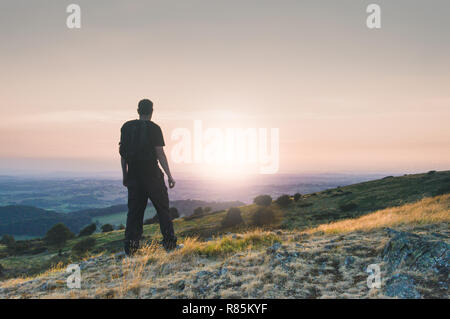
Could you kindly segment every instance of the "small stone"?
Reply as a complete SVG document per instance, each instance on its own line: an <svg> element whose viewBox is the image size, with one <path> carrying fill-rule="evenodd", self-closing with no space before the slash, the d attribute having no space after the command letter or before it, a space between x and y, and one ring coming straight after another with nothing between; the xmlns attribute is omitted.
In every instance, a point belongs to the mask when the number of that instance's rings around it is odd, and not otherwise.
<svg viewBox="0 0 450 319"><path fill-rule="evenodd" d="M225 275L228 271L228 269L224 267L225 268L223 268L218 271L218 275L220 276Z"/></svg>
<svg viewBox="0 0 450 319"><path fill-rule="evenodd" d="M46 291L53 290L57 288L55 284L51 283L45 283L41 285L39 289L42 291Z"/></svg>
<svg viewBox="0 0 450 319"><path fill-rule="evenodd" d="M183 280L181 280L175 283L175 285L176 289L180 290L184 290L185 286L185 281Z"/></svg>
<svg viewBox="0 0 450 319"><path fill-rule="evenodd" d="M345 259L344 264L347 266L349 266L353 264L355 260L356 259L352 256L347 256Z"/></svg>
<svg viewBox="0 0 450 319"><path fill-rule="evenodd" d="M268 254L272 254L274 253L281 247L281 243L277 242L275 243L271 246L269 248L268 247L266 251Z"/></svg>
<svg viewBox="0 0 450 319"><path fill-rule="evenodd" d="M199 278L206 276L213 274L212 273L208 271L201 271L199 272L195 275Z"/></svg>
<svg viewBox="0 0 450 319"><path fill-rule="evenodd" d="M120 251L122 252L119 252L115 254L114 255L115 258L120 260L125 258L126 256L125 252L124 251Z"/></svg>

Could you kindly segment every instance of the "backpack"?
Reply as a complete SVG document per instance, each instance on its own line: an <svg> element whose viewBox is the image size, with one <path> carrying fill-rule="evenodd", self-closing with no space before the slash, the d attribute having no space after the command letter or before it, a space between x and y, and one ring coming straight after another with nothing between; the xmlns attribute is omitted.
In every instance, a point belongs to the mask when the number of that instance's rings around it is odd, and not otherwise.
<svg viewBox="0 0 450 319"><path fill-rule="evenodd" d="M119 152L121 157L125 158L127 162L138 160L144 160L150 158L150 146L149 144L150 140L148 135L147 124L143 121L133 121L124 125L121 130L121 139L119 145Z"/></svg>

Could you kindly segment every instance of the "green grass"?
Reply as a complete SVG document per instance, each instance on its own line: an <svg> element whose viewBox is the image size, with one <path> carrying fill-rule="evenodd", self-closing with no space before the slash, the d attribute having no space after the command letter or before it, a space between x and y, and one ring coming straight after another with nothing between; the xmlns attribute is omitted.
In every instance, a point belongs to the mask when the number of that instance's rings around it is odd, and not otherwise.
<svg viewBox="0 0 450 319"><path fill-rule="evenodd" d="M426 173L422 174L408 175L399 177L389 177L382 179L366 182L328 190L316 193L314 196L306 195L286 209L283 224L283 228L294 229L304 229L313 227L333 221L358 217L384 208L400 206L404 204L416 202L423 198L433 196L438 192L450 184L450 171L443 171L430 174ZM354 203L356 207L351 209L345 209L350 203Z"/></svg>
<svg viewBox="0 0 450 319"><path fill-rule="evenodd" d="M251 232L247 234L244 234L243 238L234 239L229 236L225 237L213 242L207 243L203 246L198 247L196 252L202 255L205 255L209 257L223 255L236 252L259 247L272 245L273 243L281 241L279 237L271 233Z"/></svg>

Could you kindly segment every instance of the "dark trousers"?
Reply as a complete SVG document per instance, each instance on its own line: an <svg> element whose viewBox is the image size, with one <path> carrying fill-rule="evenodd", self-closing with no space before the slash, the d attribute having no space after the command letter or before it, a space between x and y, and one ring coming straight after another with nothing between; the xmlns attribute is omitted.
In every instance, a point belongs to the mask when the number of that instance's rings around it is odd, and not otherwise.
<svg viewBox="0 0 450 319"><path fill-rule="evenodd" d="M139 242L141 239L143 231L143 225L144 213L147 206L148 199L150 199L156 210L160 224L160 228L163 238L163 244L166 248L175 245L177 239L174 233L173 224L169 214L169 201L167 189L164 180L164 174L160 171L149 176L146 174L138 176L129 176L128 183L128 209L127 222L125 232L125 252L128 254L135 252L139 247Z"/></svg>

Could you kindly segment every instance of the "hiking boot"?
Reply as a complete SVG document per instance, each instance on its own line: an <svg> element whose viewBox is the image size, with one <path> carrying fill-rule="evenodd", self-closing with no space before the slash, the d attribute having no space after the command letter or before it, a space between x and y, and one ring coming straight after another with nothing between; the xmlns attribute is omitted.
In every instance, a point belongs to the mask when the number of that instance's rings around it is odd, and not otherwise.
<svg viewBox="0 0 450 319"><path fill-rule="evenodd" d="M139 249L139 241L127 240L126 240L124 244L124 251L126 255L130 257L134 255Z"/></svg>
<svg viewBox="0 0 450 319"><path fill-rule="evenodd" d="M163 241L165 240L159 242L159 244L163 246L163 247L167 252L172 251L177 248L177 246L176 241Z"/></svg>

